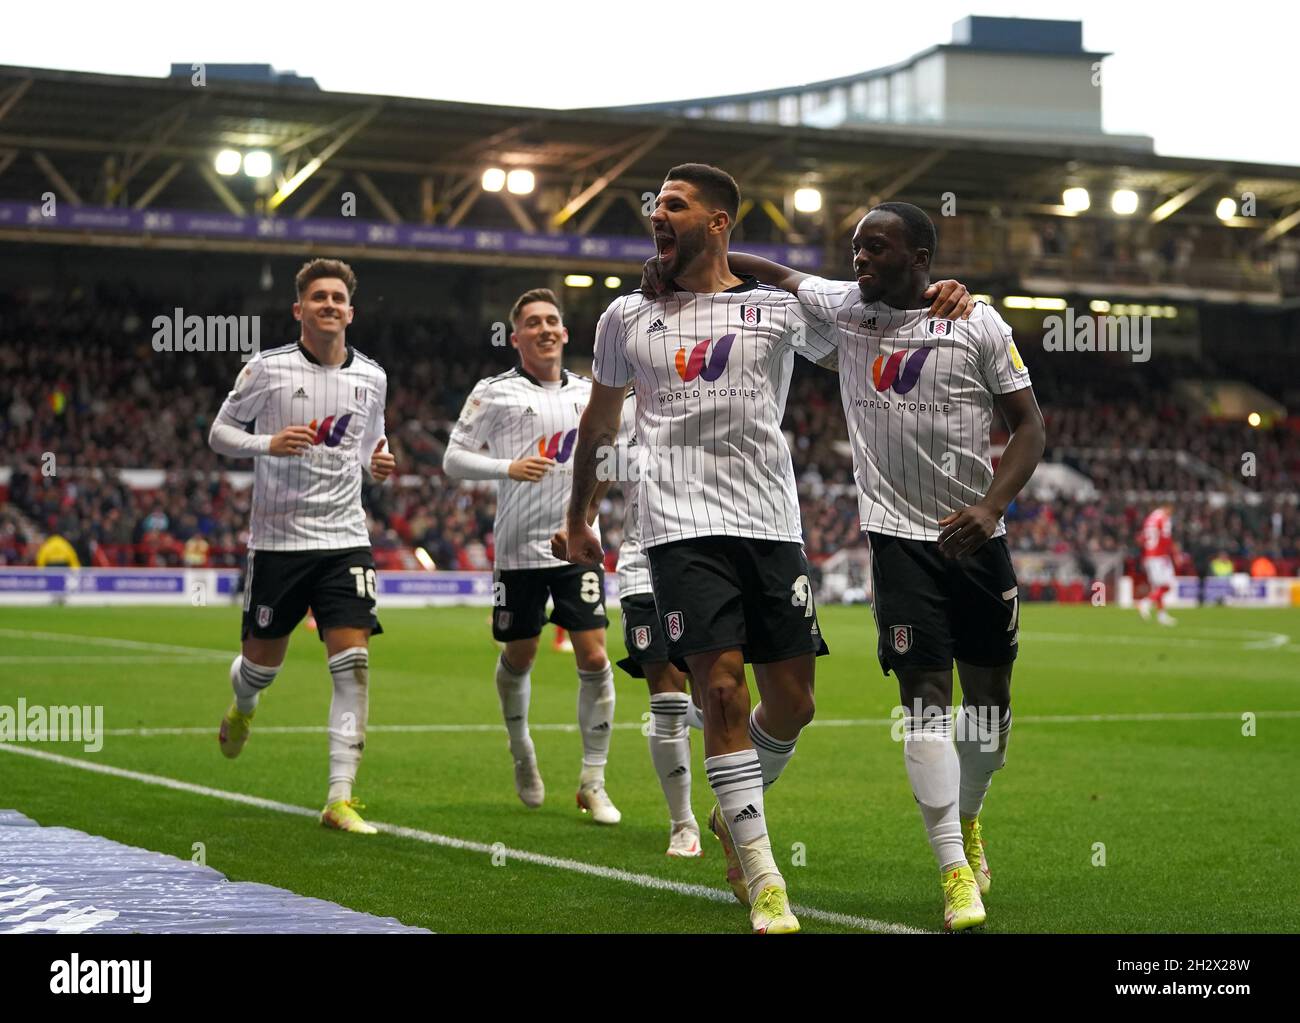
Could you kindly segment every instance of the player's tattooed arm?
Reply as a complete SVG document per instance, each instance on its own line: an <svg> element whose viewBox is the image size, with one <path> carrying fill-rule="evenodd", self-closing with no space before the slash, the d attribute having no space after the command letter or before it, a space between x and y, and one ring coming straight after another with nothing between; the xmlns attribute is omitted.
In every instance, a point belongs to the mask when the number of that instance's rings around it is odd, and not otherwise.
<svg viewBox="0 0 1300 1023"><path fill-rule="evenodd" d="M612 480L599 480L589 505L587 515L587 521L594 526L598 518L601 504L612 484ZM550 539L551 555L559 560L568 561L568 536L567 527L555 532Z"/></svg>
<svg viewBox="0 0 1300 1023"><path fill-rule="evenodd" d="M753 276L761 283L775 286L797 295L799 284L809 276L778 263L754 255L731 252L728 256L729 268L733 274ZM656 256L647 259L644 265L640 291L645 297L653 299L664 296L671 291L671 281L663 277L660 259Z"/></svg>
<svg viewBox="0 0 1300 1023"><path fill-rule="evenodd" d="M1031 478L1045 450L1045 424L1032 388L1028 387L993 397L1011 433L988 491L980 502L951 514L940 520L941 531L938 541L941 553L950 558L960 558L975 552L991 537L1007 507Z"/></svg>
<svg viewBox="0 0 1300 1023"><path fill-rule="evenodd" d="M568 536L568 560L578 564L595 564L603 560L603 550L599 536L586 519L586 515L598 491L597 467L605 452L612 451L617 439L626 387L612 387L593 382L590 398L581 418L574 457L573 481L566 519L566 529Z"/></svg>

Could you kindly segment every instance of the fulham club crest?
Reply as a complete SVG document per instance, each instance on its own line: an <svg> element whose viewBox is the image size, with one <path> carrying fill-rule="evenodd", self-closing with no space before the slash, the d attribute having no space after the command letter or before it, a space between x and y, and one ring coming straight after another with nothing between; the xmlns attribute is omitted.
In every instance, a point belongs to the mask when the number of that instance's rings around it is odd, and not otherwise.
<svg viewBox="0 0 1300 1023"><path fill-rule="evenodd" d="M751 305L741 305L740 310L742 321L745 326L756 326L761 322L762 310L760 307Z"/></svg>
<svg viewBox="0 0 1300 1023"><path fill-rule="evenodd" d="M256 619L259 627L265 629L270 625L273 615L273 609L266 605L257 605Z"/></svg>
<svg viewBox="0 0 1300 1023"><path fill-rule="evenodd" d="M953 328L953 321L946 319L936 319L932 318L927 321L927 331L930 335L939 336L951 336Z"/></svg>
<svg viewBox="0 0 1300 1023"><path fill-rule="evenodd" d="M637 650L643 651L649 648L651 640L651 634L648 626L636 626L632 631L632 636L633 644Z"/></svg>
<svg viewBox="0 0 1300 1023"><path fill-rule="evenodd" d="M891 644L894 652L901 655L907 653L912 645L912 627L908 625L899 625L891 627Z"/></svg>
<svg viewBox="0 0 1300 1023"><path fill-rule="evenodd" d="M665 625L667 634L669 639L674 642L678 641L684 633L684 622L683 613L679 611L674 611L669 613L665 617Z"/></svg>

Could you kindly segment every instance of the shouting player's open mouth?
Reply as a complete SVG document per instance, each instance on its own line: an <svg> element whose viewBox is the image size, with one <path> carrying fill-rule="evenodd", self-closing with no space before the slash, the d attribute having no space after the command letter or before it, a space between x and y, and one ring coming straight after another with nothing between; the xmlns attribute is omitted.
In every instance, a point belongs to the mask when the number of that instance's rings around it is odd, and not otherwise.
<svg viewBox="0 0 1300 1023"><path fill-rule="evenodd" d="M670 263L676 251L676 241L674 236L666 233L656 232L654 238L658 256L661 262L666 265Z"/></svg>

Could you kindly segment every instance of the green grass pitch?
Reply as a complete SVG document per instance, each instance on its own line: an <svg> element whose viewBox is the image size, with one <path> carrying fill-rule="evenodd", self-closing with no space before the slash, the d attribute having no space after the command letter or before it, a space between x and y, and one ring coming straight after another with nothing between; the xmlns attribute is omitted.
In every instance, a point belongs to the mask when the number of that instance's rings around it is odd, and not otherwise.
<svg viewBox="0 0 1300 1023"><path fill-rule="evenodd" d="M1167 630L1115 608L1029 606L1023 608L1021 653L1013 685L1014 729L1007 768L996 776L983 816L994 882L988 901L990 932L1296 932L1300 899L1292 882L1300 790L1300 610L1201 609L1179 613L1179 626ZM200 842L208 863L233 879L261 881L442 932L747 932L747 915L737 904L504 857L387 834L364 838L324 830L311 819L0 751L0 802L49 825L64 825L189 859ZM706 831L703 859L667 859L667 815L639 726L649 705L644 685L617 672L618 706L607 779L624 822L601 829L573 806L581 747L575 730L534 730L548 801L534 812L517 802L492 676L495 654L484 608L385 611L386 633L373 641L370 732L357 790L372 820L691 885L724 889L722 852ZM0 617L0 704L103 705L107 735L95 754L73 744L25 744L26 748L319 810L325 794L329 680L316 634L302 629L295 636L283 672L262 700L250 744L236 762L223 759L214 737L230 696L227 674L239 627L235 608L5 608ZM934 931L942 925L937 873L887 720L898 695L874 659L875 634L867 608L826 607L820 613L831 655L817 665L817 722L802 735L794 762L766 798L773 845L796 903L852 918L804 918L806 932L858 931L866 920ZM533 673L532 722L572 726L577 714L573 657L551 652L549 629ZM695 813L702 823L712 802L703 773L701 736L693 732ZM609 641L615 659L624 652L616 619ZM440 731L390 727L489 725ZM199 730L174 734L129 733L159 728Z"/></svg>

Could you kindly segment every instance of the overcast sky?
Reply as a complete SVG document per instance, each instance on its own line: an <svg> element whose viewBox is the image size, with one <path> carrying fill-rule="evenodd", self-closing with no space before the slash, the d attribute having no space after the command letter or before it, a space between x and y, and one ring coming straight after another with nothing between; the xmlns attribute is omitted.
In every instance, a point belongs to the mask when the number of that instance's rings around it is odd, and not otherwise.
<svg viewBox="0 0 1300 1023"><path fill-rule="evenodd" d="M1300 5L1293 0L1238 0L1231 4L1064 0L931 0L924 4L815 2L675 3L559 3L552 0L425 3L412 0L287 4L233 0L198 4L184 0L58 1L7 4L0 41L0 63L163 77L172 62L259 62L313 77L327 90L532 106L577 107L654 101L764 89L849 74L896 62L939 42L950 42L952 24L969 14L1082 20L1086 49L1114 53L1103 65L1103 127L1110 132L1152 135L1159 153L1300 165L1300 133L1295 123Z"/></svg>

